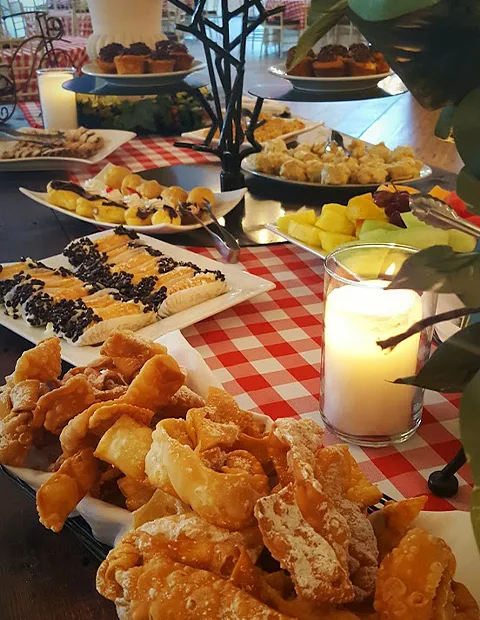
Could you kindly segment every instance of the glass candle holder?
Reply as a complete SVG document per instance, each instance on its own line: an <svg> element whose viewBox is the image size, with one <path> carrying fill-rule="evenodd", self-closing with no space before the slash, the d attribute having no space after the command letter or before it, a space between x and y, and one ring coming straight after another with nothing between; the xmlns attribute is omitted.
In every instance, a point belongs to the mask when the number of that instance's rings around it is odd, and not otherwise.
<svg viewBox="0 0 480 620"><path fill-rule="evenodd" d="M75 93L64 89L62 84L76 76L76 70L73 66L65 68L44 68L36 70L38 81L38 85L42 115L44 128L51 130L58 130L77 129L78 123L76 101L76 97Z"/></svg>
<svg viewBox="0 0 480 620"><path fill-rule="evenodd" d="M337 249L327 256L325 266L324 295L324 328L321 369L320 412L326 427L344 441L370 447L380 447L407 440L415 431L421 422L423 403L423 389L392 383L397 379L415 375L429 357L433 328L429 328L405 340L391 350L382 350L376 342L401 334L415 323L435 313L437 294L403 289L385 290L406 259L417 251L411 248L387 244L372 245L355 245Z"/></svg>

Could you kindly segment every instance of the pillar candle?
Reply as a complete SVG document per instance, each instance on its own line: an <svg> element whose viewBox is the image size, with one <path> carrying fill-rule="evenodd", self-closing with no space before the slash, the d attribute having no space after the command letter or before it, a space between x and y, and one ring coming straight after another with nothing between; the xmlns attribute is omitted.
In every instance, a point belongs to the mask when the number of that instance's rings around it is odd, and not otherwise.
<svg viewBox="0 0 480 620"><path fill-rule="evenodd" d="M38 70L37 74L40 99L44 128L59 130L74 129L78 127L77 111L76 104L76 96L74 92L65 90L61 85L74 77L74 69L59 69Z"/></svg>

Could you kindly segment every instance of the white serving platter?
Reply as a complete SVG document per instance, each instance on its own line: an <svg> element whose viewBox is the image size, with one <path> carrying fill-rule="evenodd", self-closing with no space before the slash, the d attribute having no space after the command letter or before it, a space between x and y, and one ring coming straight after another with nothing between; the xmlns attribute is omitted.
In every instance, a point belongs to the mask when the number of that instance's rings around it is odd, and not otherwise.
<svg viewBox="0 0 480 620"><path fill-rule="evenodd" d="M71 211L55 206L48 202L48 194L45 192L37 192L21 187L19 189L21 193L38 203L53 210L78 220L80 220L102 229L113 229L119 225L96 220L94 219L81 216ZM214 212L217 217L223 217L233 210L243 198L247 191L247 187L242 189L219 193L215 193L215 203ZM170 234L181 233L195 230L202 227L199 223L187 225L176 225L165 223L156 225L138 226L131 226L124 224L124 228L146 234ZM204 223L209 225L212 221L211 218L205 218Z"/></svg>
<svg viewBox="0 0 480 620"><path fill-rule="evenodd" d="M267 292L275 288L275 284L264 279L244 271L241 266L237 265L224 264L209 258L185 249L139 233L139 239L145 243L178 261L193 262L202 269L219 270L226 276L226 282L230 288L228 292L214 299L209 300L186 310L158 321L139 330L141 336L154 340L173 331L183 329L200 321L263 293ZM84 366L99 356L100 345L94 346L74 346L61 339L61 349L62 359L75 366ZM22 319L14 319L0 311L0 324L15 333L36 344L46 337L45 328L33 327ZM67 260L62 254L42 259L47 266L55 268L62 266L71 268ZM93 241L112 232L103 231L87 237Z"/></svg>
<svg viewBox="0 0 480 620"><path fill-rule="evenodd" d="M105 144L95 155L88 159L77 158L73 157L46 157L48 156L14 159L1 159L1 153L11 147L16 141L0 141L0 171L4 172L29 171L37 171L56 170L81 166L86 166L96 164L100 162L111 154L121 146L137 136L134 132L118 130L108 130L96 129L95 133L103 138Z"/></svg>
<svg viewBox="0 0 480 620"><path fill-rule="evenodd" d="M324 260L328 253L320 247L312 246L304 243L295 238L280 230L276 224L272 223L273 224L266 224L264 227L273 232L285 240L303 249L308 251L316 256L321 259Z"/></svg>
<svg viewBox="0 0 480 620"><path fill-rule="evenodd" d="M125 86L148 86L159 85L163 86L180 82L191 74L205 69L206 65L198 60L194 60L190 69L181 71L161 73L131 74L107 74L102 72L96 63L90 63L81 68L84 74L98 78L101 78L110 83Z"/></svg>
<svg viewBox="0 0 480 620"><path fill-rule="evenodd" d="M295 140L299 136L319 128L325 123L323 121L315 122L304 119L299 119L305 123L305 127L301 129L278 136L278 137L287 143ZM180 136L185 139L188 139L196 143L203 143L208 133L208 128L206 128L184 133ZM209 144L216 147L219 143L218 138L213 138ZM249 145L248 141L244 141L244 145Z"/></svg>
<svg viewBox="0 0 480 620"><path fill-rule="evenodd" d="M305 77L288 75L285 69L284 63L268 67L269 73L279 78L289 81L295 89L313 92L349 92L369 89L377 86L378 82L392 74L392 71L379 74L364 76L324 77Z"/></svg>
<svg viewBox="0 0 480 620"><path fill-rule="evenodd" d="M334 188L342 188L355 189L369 191L379 186L379 183L369 184L355 184L351 183L344 185L324 185L316 183L290 180L276 175L267 174L254 170L249 163L249 156L243 160L241 165L243 170L255 176L271 180L289 185L304 187L314 187L319 189L326 188L330 190ZM299 143L312 143L316 141L324 141L328 140L331 129L324 125L300 136ZM398 184L403 185L423 180L430 176L433 172L430 166L424 163L417 177L395 181ZM353 137L339 132L343 136L345 148L348 148ZM362 140L367 147L373 146L372 144Z"/></svg>

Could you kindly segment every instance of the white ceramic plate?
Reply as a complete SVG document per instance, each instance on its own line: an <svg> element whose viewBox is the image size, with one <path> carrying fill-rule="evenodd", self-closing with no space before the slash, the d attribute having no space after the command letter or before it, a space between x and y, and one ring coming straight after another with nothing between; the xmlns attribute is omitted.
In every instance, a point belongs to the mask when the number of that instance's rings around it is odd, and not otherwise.
<svg viewBox="0 0 480 620"><path fill-rule="evenodd" d="M249 164L248 157L243 160L241 165L243 170L253 175L286 184L307 187L314 187L319 189L326 188L330 189L337 188L354 188L367 191L379 187L380 183L360 185L351 183L346 185L323 185L316 183L290 180L279 176L271 175L259 172L253 169ZM331 129L323 125L313 132L299 136L298 143L312 143L316 141L327 141ZM427 164L423 164L422 168L418 177L396 181L397 184L407 185L413 182L422 180L428 177L432 174L432 170ZM344 139L344 146L348 149L350 142L353 138L346 134L341 134ZM368 146L373 146L369 142L363 142Z"/></svg>
<svg viewBox="0 0 480 620"><path fill-rule="evenodd" d="M229 287L229 291L223 295L205 302L138 330L140 335L153 340L173 331L185 328L224 310L275 288L275 284L242 270L241 266L225 264L148 236L139 233L139 239L145 243L178 261L193 262L202 269L219 270L226 276L226 281ZM84 366L97 357L100 346L74 346L61 339L62 359L76 366ZM31 326L22 319L14 319L0 311L0 324L15 333L36 344L45 337L45 329ZM47 266L55 268L62 266L71 268L63 254L41 259ZM111 233L109 231L103 231L87 237L94 240Z"/></svg>
<svg viewBox="0 0 480 620"><path fill-rule="evenodd" d="M36 202L51 209L63 214L88 223L103 229L112 229L118 226L118 224L103 222L81 216L75 213L53 205L48 202L48 194L45 192L36 192L20 187L20 192ZM215 194L215 206L214 210L217 217L222 217L226 215L235 208L247 192L247 188ZM125 228L146 234L172 234L186 232L200 228L202 224L180 225L165 224L142 226L132 226L124 225ZM211 223L212 220L210 218L203 220L207 224Z"/></svg>
<svg viewBox="0 0 480 620"><path fill-rule="evenodd" d="M204 69L206 65L198 60L194 60L191 68L187 70L174 72L162 73L138 74L110 74L102 73L96 63L91 63L82 67L82 72L87 75L103 79L112 84L118 84L124 86L134 86L165 85L177 83L181 81L191 74Z"/></svg>
<svg viewBox="0 0 480 620"><path fill-rule="evenodd" d="M385 73L368 76L327 77L309 77L291 76L286 73L284 63L280 65L275 65L268 68L269 73L275 76L289 81L295 89L313 92L343 92L363 90L369 89L375 87L380 81L393 73L390 71Z"/></svg>
<svg viewBox="0 0 480 620"><path fill-rule="evenodd" d="M13 141L4 141L0 142L0 171L8 172L11 171L28 171L57 170L81 165L86 166L99 163L121 146L137 136L134 132L118 130L104 130L98 129L94 132L104 139L104 146L95 155L88 159L84 159L71 157L44 157L13 159L1 159L1 152L12 146Z"/></svg>
<svg viewBox="0 0 480 620"><path fill-rule="evenodd" d="M298 136L323 126L324 122L315 122L303 119L299 119L305 123L305 127L301 129L277 136L288 143L295 140ZM208 133L208 128L206 129L201 129L194 131L183 133L181 137L192 141L196 143L203 143ZM218 138L213 138L209 145L217 146L219 142ZM243 143L248 145L247 140Z"/></svg>
<svg viewBox="0 0 480 620"><path fill-rule="evenodd" d="M282 238L301 248L310 252L318 257L323 260L324 260L328 253L320 247L317 247L306 244L280 230L276 224L266 224L264 227L273 232Z"/></svg>

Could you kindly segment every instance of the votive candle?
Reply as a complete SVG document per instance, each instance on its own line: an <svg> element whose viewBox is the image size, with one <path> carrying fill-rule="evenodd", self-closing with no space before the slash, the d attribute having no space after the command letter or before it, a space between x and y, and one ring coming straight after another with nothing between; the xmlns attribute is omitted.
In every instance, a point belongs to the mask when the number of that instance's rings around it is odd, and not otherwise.
<svg viewBox="0 0 480 620"><path fill-rule="evenodd" d="M60 130L75 129L78 127L78 122L76 102L76 96L74 92L64 89L63 84L74 77L75 73L75 68L49 68L37 70L38 84L44 129Z"/></svg>

